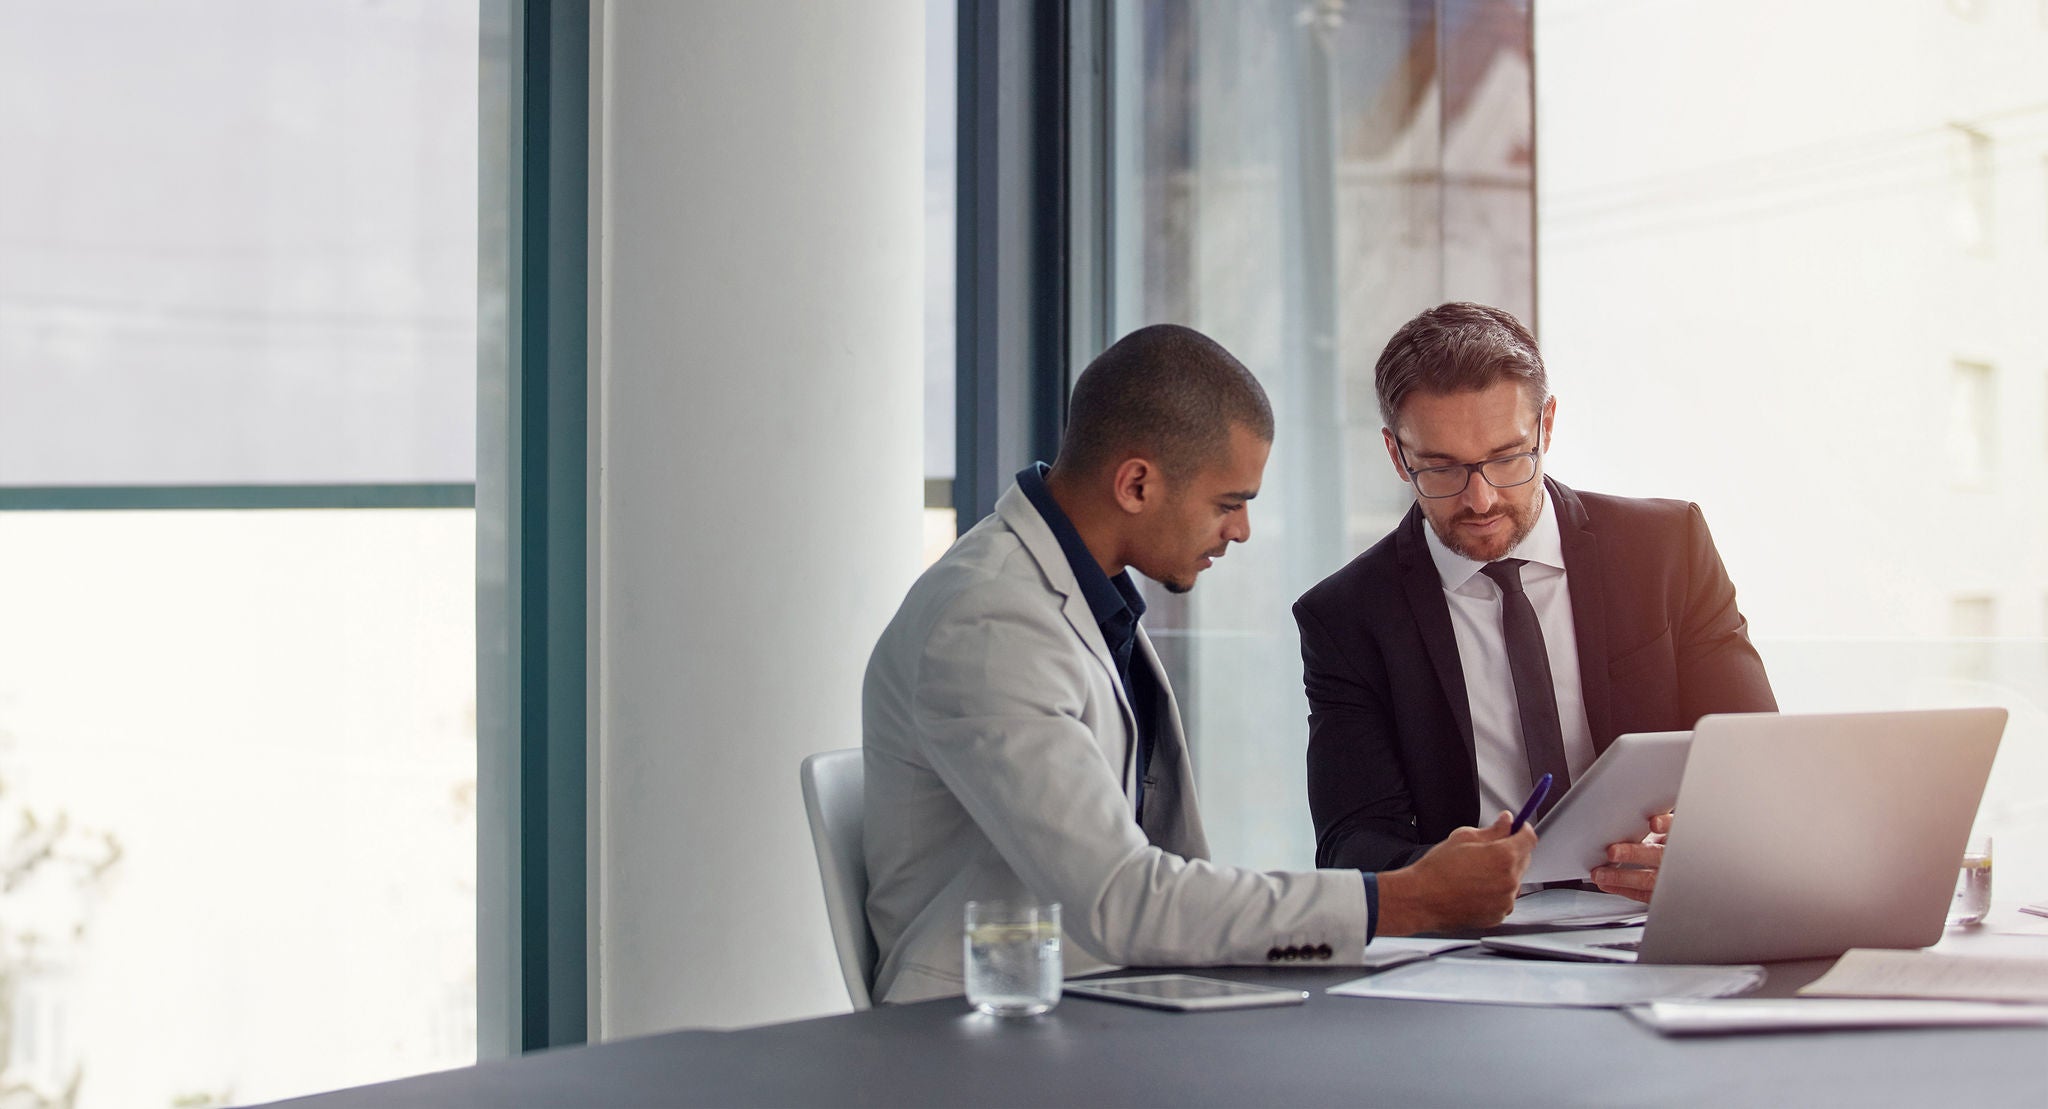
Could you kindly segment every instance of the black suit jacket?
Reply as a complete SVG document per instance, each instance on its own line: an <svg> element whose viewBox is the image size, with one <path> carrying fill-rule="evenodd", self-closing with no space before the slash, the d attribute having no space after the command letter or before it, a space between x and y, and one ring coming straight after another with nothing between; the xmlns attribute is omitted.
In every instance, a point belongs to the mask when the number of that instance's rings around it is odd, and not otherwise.
<svg viewBox="0 0 2048 1109"><path fill-rule="evenodd" d="M1317 865L1378 871L1405 865L1478 815L1479 798L1469 702L1449 609L1422 531L1427 525L1417 505L1391 534L1306 593L1293 608L1301 635L1309 715L1308 794L1317 834ZM1688 729L1707 713L1777 710L1770 684L1735 603L1735 593L1698 507L1682 501L1633 499L1577 492L1547 478L1548 510L1557 513L1568 577L1584 697L1594 747L1601 752L1623 733Z"/></svg>

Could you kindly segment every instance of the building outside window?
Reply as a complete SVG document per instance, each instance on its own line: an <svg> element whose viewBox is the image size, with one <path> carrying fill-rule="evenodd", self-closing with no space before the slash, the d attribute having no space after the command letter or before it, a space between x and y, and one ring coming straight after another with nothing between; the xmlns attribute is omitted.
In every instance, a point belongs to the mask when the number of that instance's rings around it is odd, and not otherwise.
<svg viewBox="0 0 2048 1109"><path fill-rule="evenodd" d="M1473 2L1115 5L1112 331L1175 320L1212 333L1262 378L1275 404L1278 434L1248 542L1183 599L1159 595L1147 620L1183 701L1217 855L1273 867L1306 865L1313 845L1302 784L1306 732L1292 600L1391 528L1410 500L1382 453L1370 373L1381 345L1414 312L1446 299L1481 299L1510 309L1536 329L1560 404L1550 472L1571 485L1618 494L1684 498L1702 505L1785 708L1814 711L1996 702L2013 714L1980 822L2008 843L2048 856L2048 625L1963 635L1951 599L2041 595L2048 578L2048 378L1997 377L1991 367L2043 364L2038 290L2048 286L2048 250L2048 219L2033 171L2048 151L2048 78L2036 29L2005 5L1959 20L1939 5L1630 3L1625 0L1550 0L1537 5Z"/></svg>
<svg viewBox="0 0 2048 1109"><path fill-rule="evenodd" d="M339 0L94 0L55 4L9 1L0 14L0 406L0 841L8 862L0 897L0 1050L9 1105L200 1106L276 1098L468 1063L476 1057L475 512L478 297L479 16L475 3L364 4Z"/></svg>
<svg viewBox="0 0 2048 1109"><path fill-rule="evenodd" d="M1993 483L1998 461L1996 383L1993 367L1982 363L1957 360L1953 365L1949 431L1950 459L1957 488L1965 490L1984 490Z"/></svg>

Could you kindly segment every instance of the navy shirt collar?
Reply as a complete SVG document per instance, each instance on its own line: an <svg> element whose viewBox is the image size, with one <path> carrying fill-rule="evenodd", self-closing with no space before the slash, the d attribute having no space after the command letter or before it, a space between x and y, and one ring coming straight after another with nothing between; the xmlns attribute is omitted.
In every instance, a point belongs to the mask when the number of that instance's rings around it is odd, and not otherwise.
<svg viewBox="0 0 2048 1109"><path fill-rule="evenodd" d="M1036 462L1022 469L1015 477L1019 487L1048 525L1058 541L1092 613L1114 651L1119 645L1118 640L1131 638L1137 621L1145 612L1145 603L1128 571L1121 571L1113 578L1105 573L1047 487L1044 477L1049 470L1045 463Z"/></svg>

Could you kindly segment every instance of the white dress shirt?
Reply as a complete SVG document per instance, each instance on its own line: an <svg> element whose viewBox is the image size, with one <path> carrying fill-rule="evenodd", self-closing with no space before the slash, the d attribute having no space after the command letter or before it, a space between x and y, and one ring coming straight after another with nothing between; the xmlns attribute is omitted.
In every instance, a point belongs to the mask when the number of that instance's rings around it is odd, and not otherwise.
<svg viewBox="0 0 2048 1109"><path fill-rule="evenodd" d="M1485 563L1473 561L1449 549L1425 521L1424 534L1444 589L1466 685L1473 728L1480 806L1473 823L1483 828L1501 811L1518 811L1532 786L1504 635L1500 587L1480 572ZM1552 674L1567 766L1576 782L1595 760L1580 678L1575 628L1560 532L1547 495L1534 529L1504 557L1527 560L1520 576L1541 628Z"/></svg>

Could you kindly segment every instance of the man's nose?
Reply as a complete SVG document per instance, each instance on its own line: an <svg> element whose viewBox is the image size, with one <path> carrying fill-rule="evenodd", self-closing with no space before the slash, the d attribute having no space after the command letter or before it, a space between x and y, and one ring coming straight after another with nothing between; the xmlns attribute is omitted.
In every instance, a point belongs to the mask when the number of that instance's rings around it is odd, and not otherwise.
<svg viewBox="0 0 2048 1109"><path fill-rule="evenodd" d="M1246 542L1251 534L1249 506L1234 515L1231 521L1226 527L1224 535L1227 542L1232 541L1240 543Z"/></svg>
<svg viewBox="0 0 2048 1109"><path fill-rule="evenodd" d="M1462 499L1465 506L1476 515L1487 515L1499 500L1499 492L1479 472L1469 472L1467 484Z"/></svg>

